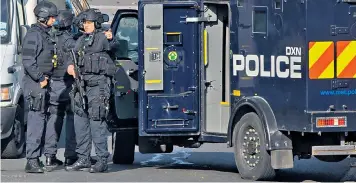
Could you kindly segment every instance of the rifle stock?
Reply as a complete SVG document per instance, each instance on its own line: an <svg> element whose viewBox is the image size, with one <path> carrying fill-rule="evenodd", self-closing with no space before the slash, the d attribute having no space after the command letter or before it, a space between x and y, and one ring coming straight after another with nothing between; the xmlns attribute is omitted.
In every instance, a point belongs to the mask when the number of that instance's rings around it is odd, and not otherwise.
<svg viewBox="0 0 356 183"><path fill-rule="evenodd" d="M73 58L74 64L74 68L75 76L74 81L75 79L75 86L73 86L73 92L74 90L73 96L75 92L78 91L81 101L81 105L84 110L88 109L87 108L87 98L85 90L85 84L82 75L81 76L80 72L77 59L75 53L73 49L71 49L71 53Z"/></svg>

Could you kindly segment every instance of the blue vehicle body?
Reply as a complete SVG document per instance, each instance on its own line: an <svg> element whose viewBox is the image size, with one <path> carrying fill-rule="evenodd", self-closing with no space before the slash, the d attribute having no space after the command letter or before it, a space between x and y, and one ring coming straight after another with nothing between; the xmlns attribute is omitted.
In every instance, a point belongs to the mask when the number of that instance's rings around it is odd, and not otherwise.
<svg viewBox="0 0 356 183"><path fill-rule="evenodd" d="M137 130L139 150L144 153L154 153L165 152L155 149L147 150L147 139L157 145L165 144L195 148L204 143L227 143L229 147L234 147L236 161L241 175L245 178L258 180L274 176L269 169L293 168L293 157L310 158L312 155L323 161L340 161L351 155L355 155L356 127L356 80L356 56L356 3L330 0L313 0L291 1L276 0L232 1L167 1L141 0L138 4L138 74L137 81L138 107ZM263 163L252 164L253 169L243 168L247 163L240 158L245 143L244 138L237 138L247 124L255 127L245 134L253 132L260 135L258 143L267 146L258 150L269 152L260 157L269 159ZM141 145L146 149L141 151Z"/></svg>
<svg viewBox="0 0 356 183"><path fill-rule="evenodd" d="M318 41L331 41L335 42L344 40L349 41L354 40L353 33L353 19L348 13L353 8L347 3L340 3L312 1L280 3L279 8L275 8L275 1L267 1L257 0L252 3L243 2L239 7L236 0L228 3L231 9L230 29L230 56L231 100L231 112L234 113L242 98L253 98L267 104L277 122L274 126L279 130L287 131L310 132L356 131L356 123L349 122L346 127L325 128L317 129L313 120L316 116L341 114L353 118L355 106L353 101L355 94L354 90L355 84L353 78L337 78L336 58L334 69L335 78L309 79L308 57L309 47L309 42ZM145 90L145 76L139 77L140 99L140 135L179 135L185 132L189 134L200 134L200 124L201 120L199 116L189 118L181 111L166 113L162 112L162 104L171 100L178 100L185 108L201 113L201 98L200 87L205 81L200 66L202 58L202 30L201 23L182 24L182 15L191 17L199 16L198 11L192 7L201 5L201 2L168 1L164 3L163 20L164 24L163 33L182 32L183 36L182 43L164 43L163 61L165 65L163 73L162 89L150 92ZM259 58L263 57L265 76L261 75L261 63L259 63L256 76L247 76L245 70L234 73L234 62L240 62L233 59L233 55L240 55L244 56L251 55ZM183 128L157 127L157 119L185 119L192 122ZM253 12L265 12L265 32L253 32ZM288 57L288 62L293 56L301 60L294 63L294 72L290 75L291 65L283 60L280 65L271 62L271 56L277 57L282 56ZM167 53L172 50L176 50L181 53L181 61L177 63L185 66L176 68L174 64L168 62ZM144 29L144 12L142 7L147 4L157 3L153 1L140 1L139 8L139 29ZM140 54L139 65L140 74L145 72L144 59L144 42L139 47ZM336 25L337 30L348 29L352 32L331 34L331 25ZM300 48L301 52L297 55L286 54L286 49ZM344 12L324 15L322 11L316 11L321 5L325 11ZM347 85L334 88L332 83L344 84ZM145 37L142 30L139 39L143 41ZM279 65L281 77L275 71ZM235 89L239 92L239 96L233 95ZM269 75L272 68L274 76ZM255 66L249 66L253 71ZM333 104L333 110L328 111ZM162 40L166 41L166 34ZM190 94L179 95L186 92ZM319 22L320 18L325 20ZM184 96L184 100L179 98ZM189 50L193 50L191 54Z"/></svg>

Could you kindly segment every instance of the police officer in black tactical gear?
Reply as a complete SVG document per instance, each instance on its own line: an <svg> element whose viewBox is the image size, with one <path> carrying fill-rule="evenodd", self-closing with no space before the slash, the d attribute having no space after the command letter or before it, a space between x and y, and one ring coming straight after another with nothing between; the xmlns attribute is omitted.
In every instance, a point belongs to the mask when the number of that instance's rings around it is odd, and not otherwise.
<svg viewBox="0 0 356 183"><path fill-rule="evenodd" d="M44 149L44 153L46 157L46 167L48 171L64 163L55 158L57 151L57 145L62 130L64 115L66 115L66 142L64 155L65 159L65 166L72 165L78 158L75 150L76 146L76 142L74 128L74 117L71 105L71 100L69 94L72 89L73 79L74 78L67 73L67 68L70 63L72 63L71 58L71 50L75 45L75 41L71 33L74 16L70 10L60 10L58 15L56 18L56 23L52 26L56 28L52 33L52 37L55 43L55 55L57 58L54 63L54 68L50 83L50 99L48 111L50 114L47 124ZM97 162L93 159L91 159L91 164L95 164Z"/></svg>
<svg viewBox="0 0 356 183"><path fill-rule="evenodd" d="M109 50L109 44L107 35L99 31L103 22L101 13L93 9L90 9L84 13L84 33L77 41L76 47L74 49L78 56L78 67L85 84L85 93L87 97L87 110L82 108L80 96L77 92L74 98L74 116L77 145L76 151L79 158L72 166L66 166L66 171L77 171L82 169L89 168L91 173L102 172L108 170L107 159L109 156L107 141L107 128L106 121L109 110L109 100L111 92L111 80L115 72L115 65L113 61L107 53ZM90 155L92 140L94 143L95 149L98 159L97 163L92 167L90 165ZM74 74L73 65L68 68L68 72L75 77L79 77Z"/></svg>
<svg viewBox="0 0 356 183"><path fill-rule="evenodd" d="M43 143L42 140L44 133L46 123L47 101L48 103L47 94L48 88L47 86L49 77L52 75L53 65L52 61L54 58L54 44L49 34L51 27L55 21L55 18L58 14L56 5L47 1L42 1L34 8L34 13L39 21L32 25L28 31L24 39L24 43L22 49L22 59L25 75L23 78L23 87L25 98L26 96L25 105L29 106L27 129L26 152L27 163L25 169L26 172L31 173L44 173L43 165L39 160Z"/></svg>
<svg viewBox="0 0 356 183"><path fill-rule="evenodd" d="M70 59L70 48L74 48L75 43L70 32L74 15L68 10L61 10L56 18L55 30L52 37L55 43L55 54L56 58L53 63L54 67L52 76L49 84L50 92L49 91L50 98L48 110L49 116L47 123L45 139L44 152L46 159L46 166L47 170L63 164L64 163L56 158L57 150L57 145L62 129L64 116L66 115L66 136L65 151L64 155L65 159L65 165L73 164L76 161L77 157L75 150L76 145L74 127L74 116L71 107L69 93L71 90L71 86L73 82L73 77L68 74L67 71L68 64L72 62L67 59Z"/></svg>

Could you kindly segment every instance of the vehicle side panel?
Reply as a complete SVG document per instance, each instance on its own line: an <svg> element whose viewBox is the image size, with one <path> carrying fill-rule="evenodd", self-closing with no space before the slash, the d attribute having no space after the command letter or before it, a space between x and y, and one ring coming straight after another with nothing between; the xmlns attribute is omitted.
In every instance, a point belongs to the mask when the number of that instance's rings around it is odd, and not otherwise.
<svg viewBox="0 0 356 183"><path fill-rule="evenodd" d="M311 130L311 126L304 111L306 107L306 55L305 28L306 24L305 19L305 5L299 1L279 1L282 3L277 7L274 1L256 0L242 3L241 6L237 7L236 1L231 1L232 14L231 29L231 48L234 55L240 54L244 56L251 55L261 58L260 55L264 55L264 60L259 62L259 74L255 77L248 76L246 70L235 72L233 67L241 63L232 57L231 67L233 70L231 73L231 90L239 90L240 96L232 95L232 108L234 108L237 101L241 100L245 96L259 96L265 99L272 109L277 121L278 129L283 130L298 131ZM296 69L292 79L290 73L287 78L283 78L275 71L279 70L271 57L273 55L275 59L279 56L285 56L289 58L289 63L281 63L280 72L291 70L290 61L293 56L301 59L301 63L295 63L301 67L292 67ZM293 54L286 47L300 49L302 54ZM258 27L265 26L267 27L265 32L253 33L253 29L259 32ZM249 66L250 70L256 70L256 66L255 62L251 61ZM265 12L268 17L264 19L259 12ZM261 68L267 71L261 76ZM264 67L261 66L261 62L263 62ZM275 72L268 73L274 69ZM257 21L254 25L254 19ZM267 22L262 21L267 20Z"/></svg>

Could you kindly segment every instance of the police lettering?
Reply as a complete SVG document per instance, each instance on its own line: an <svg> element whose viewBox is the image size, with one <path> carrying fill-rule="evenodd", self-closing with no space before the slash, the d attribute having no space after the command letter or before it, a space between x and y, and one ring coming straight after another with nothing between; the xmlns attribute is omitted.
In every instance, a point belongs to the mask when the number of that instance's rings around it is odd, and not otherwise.
<svg viewBox="0 0 356 183"><path fill-rule="evenodd" d="M265 63L264 55L256 56L258 55L248 55L245 57L242 55L233 55L233 76L237 76L238 71L245 71L246 75L252 77L260 76L263 77L267 77L290 78L302 78L301 73L301 57L295 56L280 56L274 57L276 56L271 56L270 61L270 69L265 69ZM290 66L282 70L282 64ZM255 67L250 68L252 64L252 62Z"/></svg>

